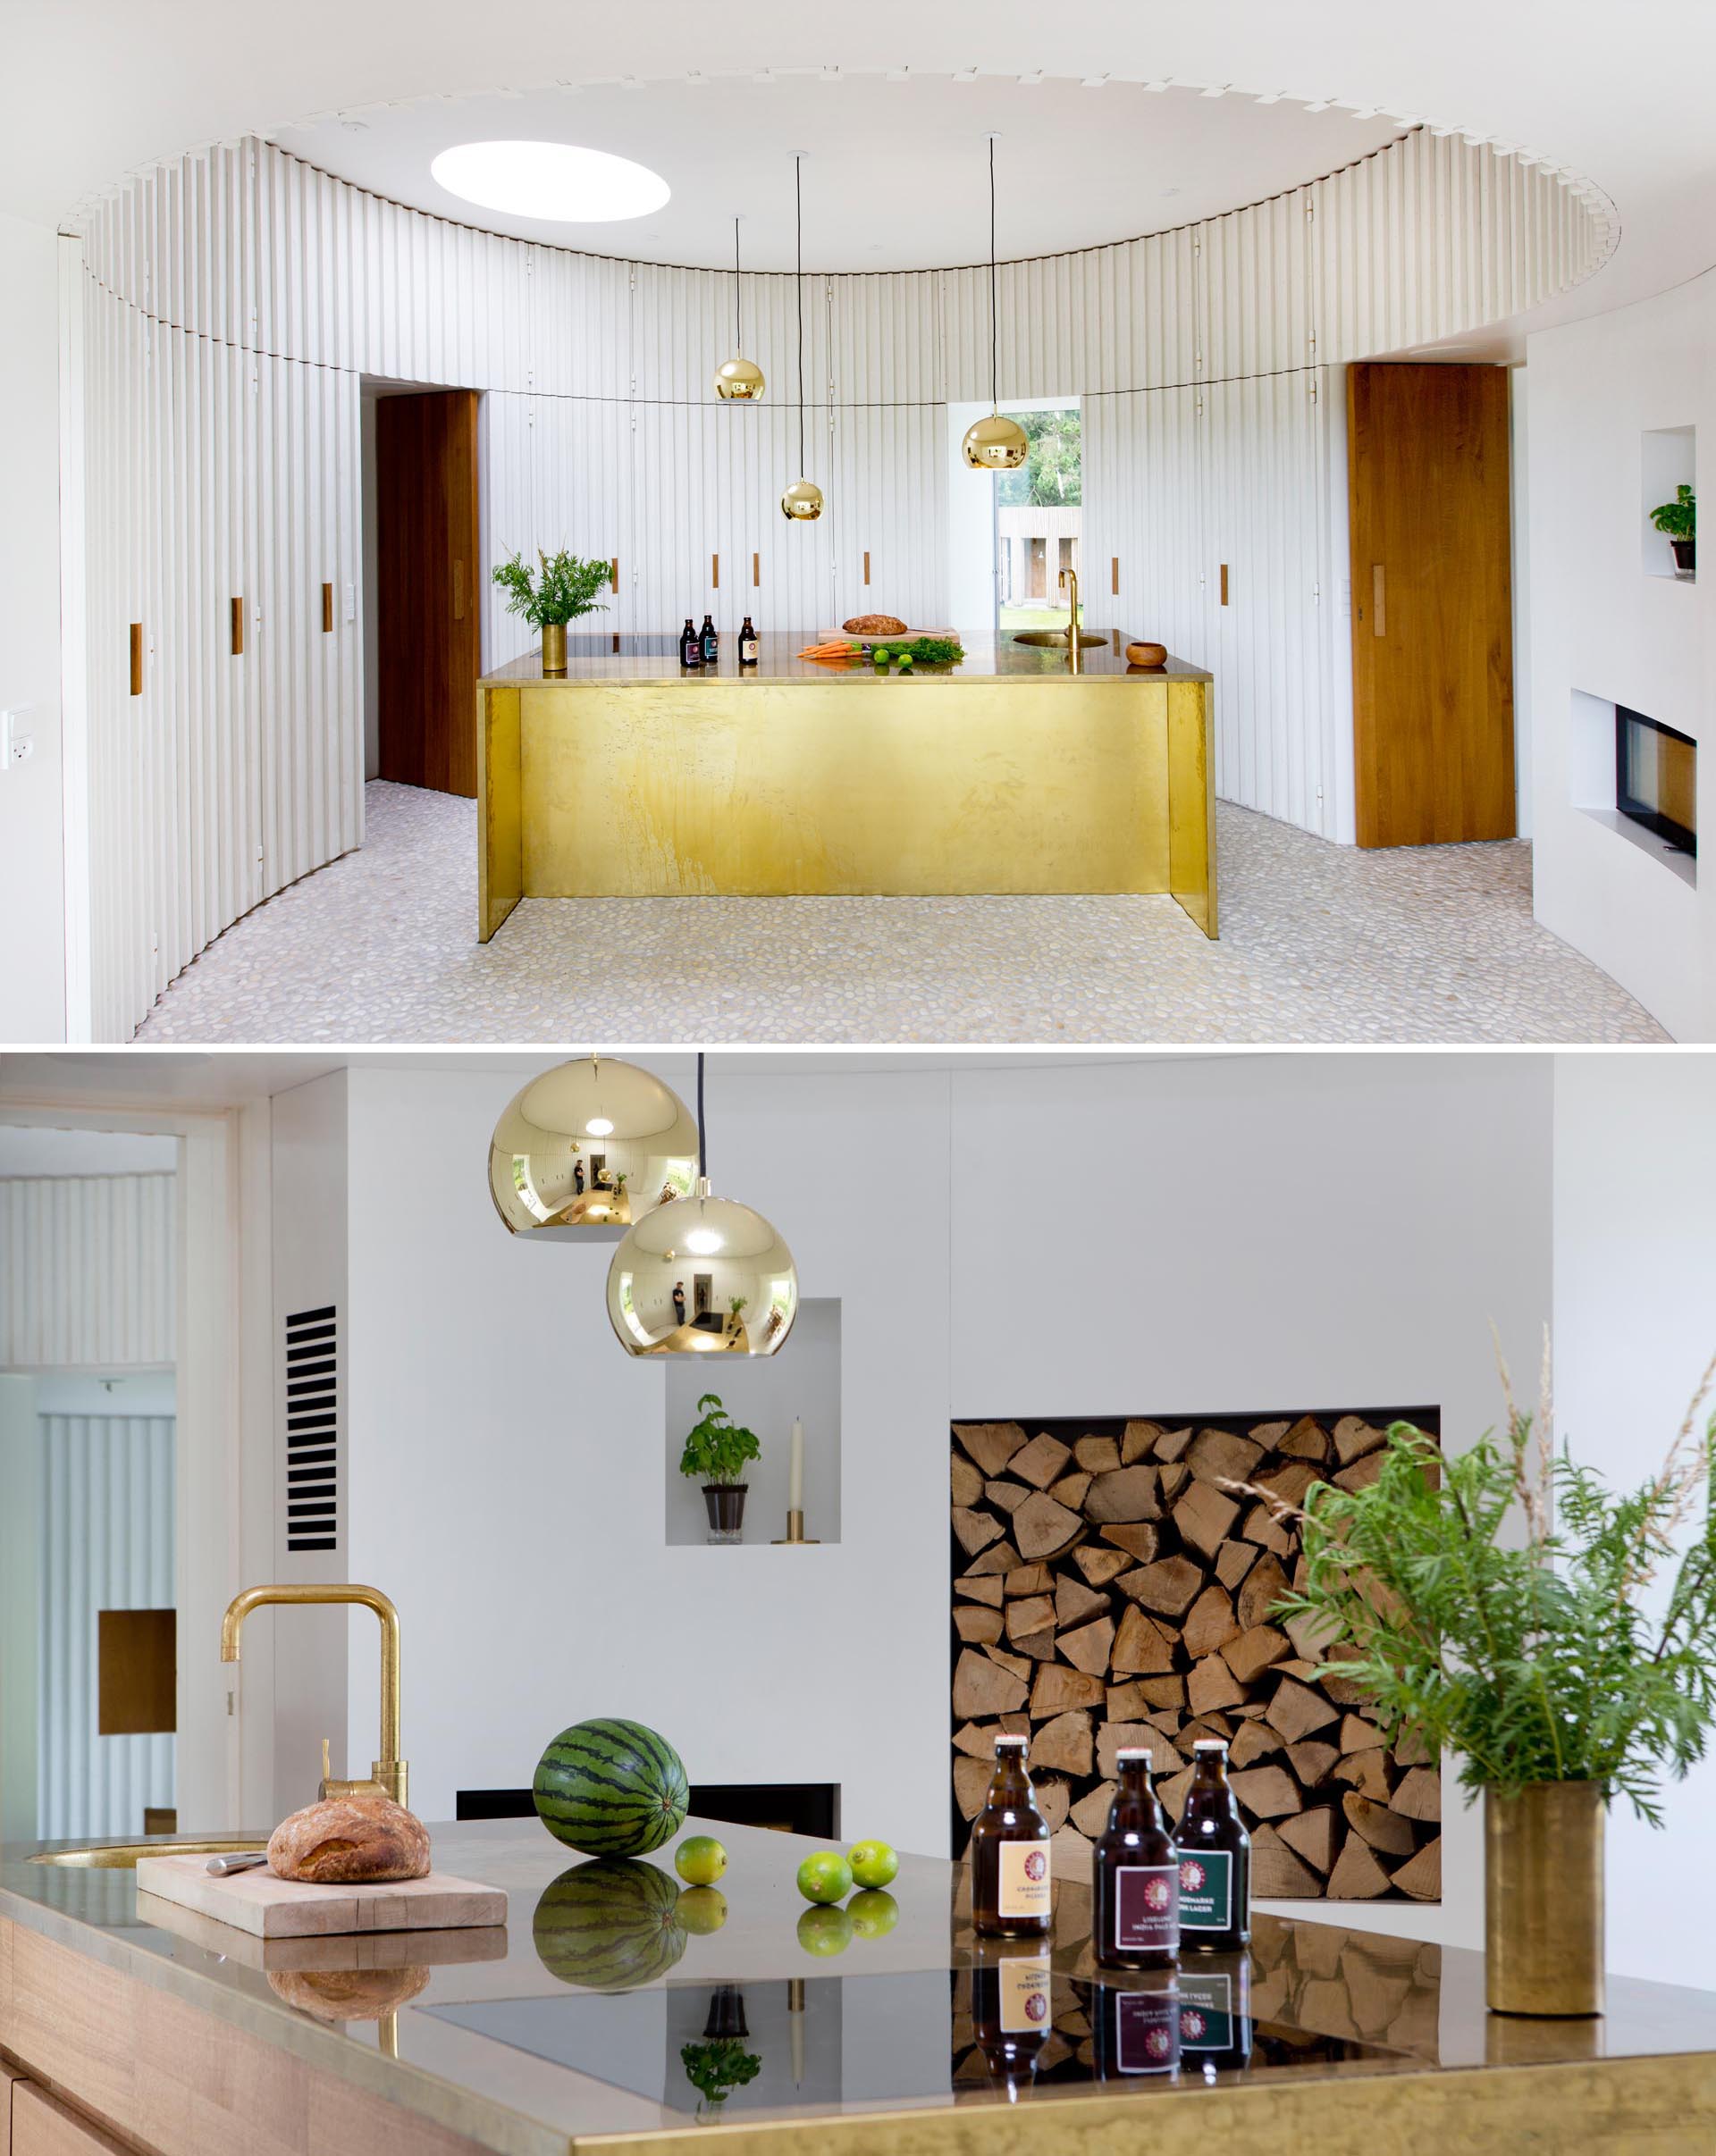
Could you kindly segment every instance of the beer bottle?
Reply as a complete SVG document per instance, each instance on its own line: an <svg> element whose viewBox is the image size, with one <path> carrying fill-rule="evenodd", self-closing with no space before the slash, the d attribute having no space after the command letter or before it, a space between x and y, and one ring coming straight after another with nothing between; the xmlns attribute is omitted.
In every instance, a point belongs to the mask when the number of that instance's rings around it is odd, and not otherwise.
<svg viewBox="0 0 1716 2156"><path fill-rule="evenodd" d="M1232 1954L1202 1956L1182 1968L1179 1978L1179 2046L1181 2061L1188 2074L1213 2079L1218 2072L1241 2070L1249 2066L1254 2044L1249 1988L1250 1956L1244 1949Z"/></svg>
<svg viewBox="0 0 1716 2156"><path fill-rule="evenodd" d="M719 655L719 636L711 614L706 613L700 636L702 657L704 665L712 667L717 665Z"/></svg>
<svg viewBox="0 0 1716 2156"><path fill-rule="evenodd" d="M740 667L756 666L759 659L759 640L751 617L747 615L744 620L739 637L738 657Z"/></svg>
<svg viewBox="0 0 1716 2156"><path fill-rule="evenodd" d="M1052 2031L1051 1965L1047 1942L979 1938L972 1943L971 1968L971 2001L973 2037L989 2068L991 2078L1005 2089L1009 2101L1016 2101L1022 2085L1027 2086L1033 2078L1039 2056Z"/></svg>
<svg viewBox="0 0 1716 2156"><path fill-rule="evenodd" d="M980 1937L1048 1938L1051 1927L1050 1829L1037 1804L1026 1768L1026 1738L1002 1734L995 1740L996 1767L984 1807L973 1823L969 1854L972 1880L973 1930Z"/></svg>
<svg viewBox="0 0 1716 2156"><path fill-rule="evenodd" d="M1226 1774L1227 1745L1221 1740L1199 1740L1194 1746L1194 1773L1176 1837L1179 1863L1179 1919L1182 1948L1218 1953L1232 1952L1249 1943L1250 1839L1243 1826Z"/></svg>
<svg viewBox="0 0 1716 2156"><path fill-rule="evenodd" d="M1182 2061L1180 1978L1174 1967L1148 1974L1140 1984L1123 1990L1106 1984L1089 1985L1088 2010L1091 2026L1094 2077L1106 2083L1142 2075L1173 2075Z"/></svg>
<svg viewBox="0 0 1716 2156"><path fill-rule="evenodd" d="M700 667L702 664L702 640L694 625L693 617L686 617L679 642L679 656L682 667Z"/></svg>
<svg viewBox="0 0 1716 2156"><path fill-rule="evenodd" d="M1116 1753L1117 1784L1107 1823L1093 1850L1094 1951L1098 1967L1115 1969L1161 1969L1173 1967L1179 1950L1178 1864L1176 1850L1151 1784L1149 1752L1144 1748L1123 1748Z"/></svg>

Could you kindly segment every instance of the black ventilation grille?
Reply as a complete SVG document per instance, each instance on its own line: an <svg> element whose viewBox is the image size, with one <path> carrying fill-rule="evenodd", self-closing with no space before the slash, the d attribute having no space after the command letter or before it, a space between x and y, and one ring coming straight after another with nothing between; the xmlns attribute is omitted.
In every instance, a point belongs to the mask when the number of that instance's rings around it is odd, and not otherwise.
<svg viewBox="0 0 1716 2156"><path fill-rule="evenodd" d="M288 1315L285 1320L286 1470L287 1549L291 1552L332 1551L338 1546L337 1421L338 1359L337 1312L332 1305Z"/></svg>

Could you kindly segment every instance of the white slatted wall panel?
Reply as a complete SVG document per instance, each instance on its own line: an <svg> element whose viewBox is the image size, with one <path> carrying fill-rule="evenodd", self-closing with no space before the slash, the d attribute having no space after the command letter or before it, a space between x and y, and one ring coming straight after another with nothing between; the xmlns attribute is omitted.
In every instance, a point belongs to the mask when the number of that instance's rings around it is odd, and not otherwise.
<svg viewBox="0 0 1716 2156"><path fill-rule="evenodd" d="M143 1832L145 1807L174 1805L174 1740L171 1734L104 1736L97 1734L97 1615L102 1609L171 1607L174 1603L174 1421L172 1417L41 1415L43 1457L42 1593L38 1783L39 1833L44 1839L134 1836Z"/></svg>
<svg viewBox="0 0 1716 2156"><path fill-rule="evenodd" d="M770 383L759 409L718 406L708 377L733 342L731 274L641 266L499 238L374 197L250 139L180 159L130 183L91 216L86 236L92 838L97 1037L126 1038L166 980L249 905L362 840L362 626L338 602L360 582L358 376L475 387L484 398L483 513L487 554L559 546L620 559L620 591L598 626L672 631L686 612L791 629L821 627L865 604L924 618L945 612L945 403L988 394L988 271L979 269L804 279L805 462L829 498L819 524L787 528L775 502L798 468L795 281L771 273L744 277L744 343ZM1510 155L1420 130L1331 177L1209 222L1098 249L1005 265L1000 273L1000 395L1087 397L1089 567L1122 555L1126 624L1223 671L1222 790L1275 815L1327 831L1328 730L1325 563L1308 577L1330 415L1310 399L1311 369L1429 341L1521 310L1591 274L1615 242L1602 206ZM1244 603L1216 622L1206 604L1210 562L1244 560ZM528 648L490 589L483 621L488 665ZM127 624L140 619L149 642L144 695L127 695ZM227 601L247 599L247 656L227 656ZM320 633L321 583L335 584L336 631Z"/></svg>
<svg viewBox="0 0 1716 2156"><path fill-rule="evenodd" d="M0 1367L40 1370L172 1366L175 1360L175 1177L165 1174L0 1179Z"/></svg>

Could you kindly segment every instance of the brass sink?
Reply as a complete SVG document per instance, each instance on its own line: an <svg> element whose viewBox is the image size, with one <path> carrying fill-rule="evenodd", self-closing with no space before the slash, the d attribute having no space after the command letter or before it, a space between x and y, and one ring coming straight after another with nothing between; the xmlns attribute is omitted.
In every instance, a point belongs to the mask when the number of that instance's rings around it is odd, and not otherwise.
<svg viewBox="0 0 1716 2156"><path fill-rule="evenodd" d="M1066 651L1069 642L1068 633L1062 631L1038 631L1014 633L1012 641L1034 647ZM1110 638L1081 632L1079 639L1081 649L1109 644Z"/></svg>
<svg viewBox="0 0 1716 2156"><path fill-rule="evenodd" d="M140 1858L171 1854L223 1855L262 1850L267 1845L264 1835L195 1839L160 1838L135 1842L100 1843L46 1851L32 1856L28 1861L43 1865L90 1868L134 1868Z"/></svg>

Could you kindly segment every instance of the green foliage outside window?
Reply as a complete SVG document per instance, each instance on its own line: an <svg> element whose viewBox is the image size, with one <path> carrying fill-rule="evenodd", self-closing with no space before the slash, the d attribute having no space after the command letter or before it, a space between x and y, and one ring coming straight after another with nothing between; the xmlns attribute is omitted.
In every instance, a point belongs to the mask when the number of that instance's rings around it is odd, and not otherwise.
<svg viewBox="0 0 1716 2156"><path fill-rule="evenodd" d="M1078 409L1051 410L1012 414L1023 428L1031 445L1026 464L1018 470L997 475L997 499L1000 507L1035 506L1066 507L1081 505L1081 414Z"/></svg>

